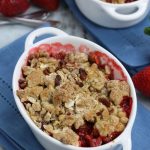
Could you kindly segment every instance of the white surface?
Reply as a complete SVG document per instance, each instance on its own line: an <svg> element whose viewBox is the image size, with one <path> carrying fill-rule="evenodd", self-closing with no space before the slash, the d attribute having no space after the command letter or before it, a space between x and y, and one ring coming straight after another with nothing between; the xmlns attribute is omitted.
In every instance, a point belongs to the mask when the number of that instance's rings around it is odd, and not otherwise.
<svg viewBox="0 0 150 150"><path fill-rule="evenodd" d="M63 30L67 33L71 35L79 36L80 37L87 38L87 37L91 39L91 38L87 33L81 26L78 21L76 21L72 15L68 10L68 9L62 6L57 10L59 11L52 12L49 14L49 18L56 20L59 20L61 23L62 24L58 27ZM27 33L33 29L33 28L21 25L8 25L4 26L0 26L0 48L1 48L7 45L16 39L20 37L26 33ZM32 8L27 12L32 12L38 9L36 8Z"/></svg>
<svg viewBox="0 0 150 150"><path fill-rule="evenodd" d="M32 30L31 29L31 28L23 26L17 25L6 25L8 26L4 26L0 27L0 48L1 48L7 45L12 42L16 39L20 37L26 33Z"/></svg>
<svg viewBox="0 0 150 150"><path fill-rule="evenodd" d="M57 19L61 21L62 22L62 26L61 24L60 28L69 34L85 38L89 39L93 40L92 39L87 32L83 29L79 23L66 8L62 7L60 7L58 11L55 12L50 14L50 18L55 19ZM32 29L33 28L20 25L9 25L5 26L0 26L0 48L4 47L5 46L12 42L16 39L20 37L26 33L27 33L32 30ZM138 100L140 100L150 111L150 98L143 97L142 95L138 94ZM33 10L32 8L31 10Z"/></svg>

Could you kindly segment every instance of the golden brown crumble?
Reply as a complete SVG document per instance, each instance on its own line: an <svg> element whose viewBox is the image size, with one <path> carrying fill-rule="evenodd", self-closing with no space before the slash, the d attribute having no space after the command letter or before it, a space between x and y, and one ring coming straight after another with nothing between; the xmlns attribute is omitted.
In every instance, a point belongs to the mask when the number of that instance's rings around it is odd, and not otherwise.
<svg viewBox="0 0 150 150"><path fill-rule="evenodd" d="M28 64L22 67L22 71L24 79L23 83L27 83L26 87L21 89L17 90L17 94L21 101L24 105L29 115L36 125L48 134L52 136L63 143L72 145L79 146L79 137L72 128L78 129L86 123L84 122L92 122L97 129L101 136L107 136L113 132L117 131L121 133L124 129L128 121L128 118L123 110L120 106L121 101L124 96L130 96L130 91L128 83L126 81L112 80L108 79L107 75L111 73L110 67L106 65L104 69L99 69L96 63L91 64L88 60L88 54L80 52L72 52L66 55L63 61L52 57L48 57L48 53L44 52L37 53L35 58L29 60L29 66Z"/></svg>

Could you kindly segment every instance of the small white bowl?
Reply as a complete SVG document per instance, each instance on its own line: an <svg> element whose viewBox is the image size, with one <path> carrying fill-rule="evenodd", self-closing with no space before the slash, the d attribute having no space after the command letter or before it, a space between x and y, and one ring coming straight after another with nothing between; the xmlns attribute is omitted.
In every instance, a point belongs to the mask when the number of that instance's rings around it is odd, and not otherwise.
<svg viewBox="0 0 150 150"><path fill-rule="evenodd" d="M115 150L115 147L119 144L123 145L123 150L131 150L132 145L131 142L131 132L133 124L135 119L137 107L137 100L134 86L132 81L128 73L121 63L110 53L105 49L98 45L92 42L85 39L73 36L71 36L60 30L55 28L50 27L46 27L44 28L38 29L32 32L27 38L25 44L25 50L21 56L20 57L15 67L12 84L13 88L13 94L18 108L22 116L31 129L35 136L45 149L50 150L109 150ZM24 107L19 98L16 94L16 92L19 88L18 83L21 73L21 69L24 64L25 64L26 60L26 59L31 48L38 46L42 44L47 44L56 43L54 42L59 42L63 44L67 44L69 43L75 46L75 47L79 47L81 45L85 45L91 49L94 50L99 50L99 51L104 53L121 67L122 70L127 79L127 81L130 86L131 91L130 91L132 99L133 99L133 104L131 113L128 124L127 125L124 131L116 139L112 141L107 144L101 146L89 148L76 147L74 146L64 144L53 138L49 136L36 126L30 118L27 113ZM34 43L35 38L45 34L52 34L56 35L56 36L45 39L38 42L34 44L33 41ZM29 138L31 137L26 137Z"/></svg>
<svg viewBox="0 0 150 150"><path fill-rule="evenodd" d="M115 4L109 3L99 0L75 0L76 3L81 12L89 19L95 23L102 26L110 28L123 28L128 27L134 25L138 23L144 19L148 13L150 9L150 0L138 0L133 2L122 4Z"/></svg>

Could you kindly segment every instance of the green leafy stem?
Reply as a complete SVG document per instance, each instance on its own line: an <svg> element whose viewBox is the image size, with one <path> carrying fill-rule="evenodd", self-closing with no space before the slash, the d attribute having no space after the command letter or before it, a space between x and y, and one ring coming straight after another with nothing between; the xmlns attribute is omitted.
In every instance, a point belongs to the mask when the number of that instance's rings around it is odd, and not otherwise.
<svg viewBox="0 0 150 150"><path fill-rule="evenodd" d="M145 27L144 32L145 34L150 36L150 27Z"/></svg>

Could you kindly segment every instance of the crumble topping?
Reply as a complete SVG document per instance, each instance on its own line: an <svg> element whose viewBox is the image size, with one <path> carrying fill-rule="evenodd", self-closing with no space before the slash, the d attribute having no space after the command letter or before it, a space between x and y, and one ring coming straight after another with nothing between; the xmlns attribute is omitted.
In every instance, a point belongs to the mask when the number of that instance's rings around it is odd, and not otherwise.
<svg viewBox="0 0 150 150"><path fill-rule="evenodd" d="M130 92L129 94L130 89L128 84L126 83L128 82L115 80L111 80L107 82L107 87L110 92L110 99L117 105L118 103L119 105L122 99L122 97L127 96L129 96Z"/></svg>
<svg viewBox="0 0 150 150"><path fill-rule="evenodd" d="M79 141L78 143L79 136L71 129L67 127L63 128L60 132L60 130L55 130L53 133L53 137L57 139L65 144L71 144L69 145L79 146Z"/></svg>
<svg viewBox="0 0 150 150"><path fill-rule="evenodd" d="M22 76L18 82L20 89L16 91L18 96L25 107L28 114L35 124L42 130L49 135L62 142L70 145L87 147L96 146L107 143L119 135L124 129L128 121L131 108L130 102L126 102L130 96L130 89L128 83L124 80L117 80L113 78L112 71L109 65L102 65L100 66L97 60L93 61L94 51L92 55L92 62L89 54L78 51L71 51L64 53L60 52L55 54L47 51L36 51L32 55L30 53L26 64L22 68ZM57 44L54 44L56 49Z"/></svg>

